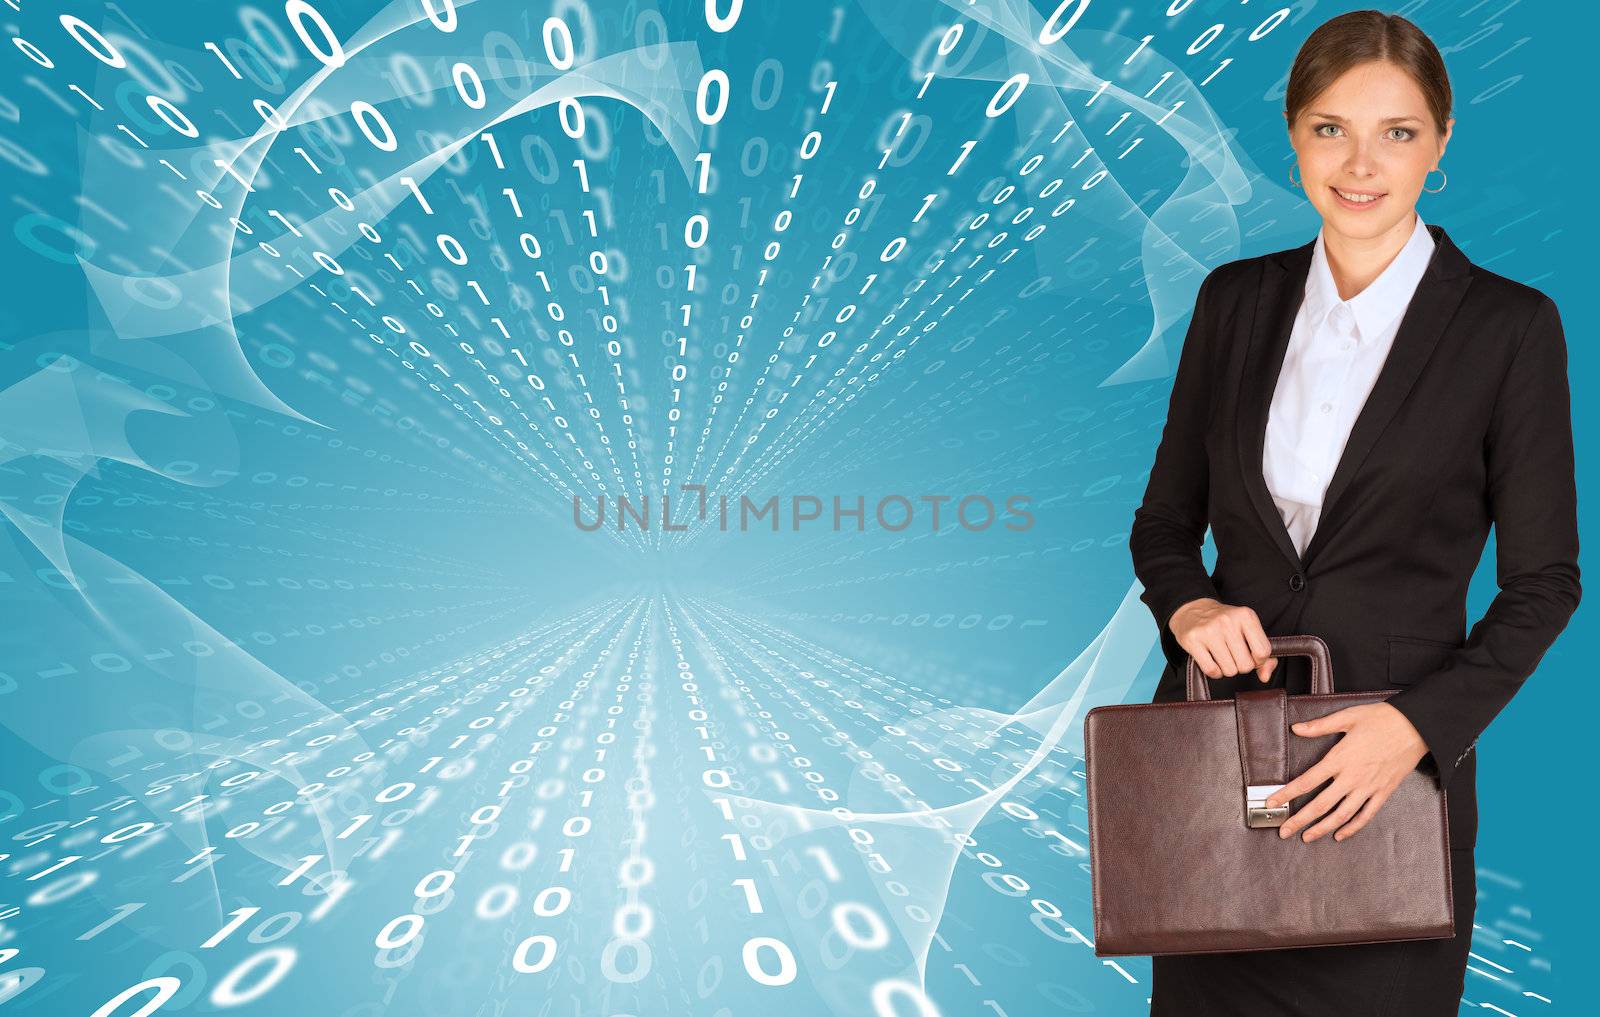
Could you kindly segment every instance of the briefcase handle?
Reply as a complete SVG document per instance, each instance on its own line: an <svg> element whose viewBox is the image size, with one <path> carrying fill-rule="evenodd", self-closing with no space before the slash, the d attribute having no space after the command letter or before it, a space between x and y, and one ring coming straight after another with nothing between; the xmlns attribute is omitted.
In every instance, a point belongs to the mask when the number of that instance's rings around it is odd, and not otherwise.
<svg viewBox="0 0 1600 1017"><path fill-rule="evenodd" d="M1333 690L1330 652L1324 640L1316 635L1301 634L1268 637L1273 657L1306 656L1311 659L1311 695L1331 695ZM1194 658L1190 656L1187 662L1186 675L1187 697L1189 701L1206 701L1211 699L1207 676L1197 668Z"/></svg>

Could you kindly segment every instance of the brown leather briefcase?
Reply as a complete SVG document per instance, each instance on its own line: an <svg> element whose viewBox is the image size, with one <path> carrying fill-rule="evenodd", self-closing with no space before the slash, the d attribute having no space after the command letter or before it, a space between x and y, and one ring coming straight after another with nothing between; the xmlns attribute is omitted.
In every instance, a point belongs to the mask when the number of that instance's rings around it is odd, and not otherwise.
<svg viewBox="0 0 1600 1017"><path fill-rule="evenodd" d="M1289 725L1392 696L1396 689L1335 694L1329 648L1319 636L1271 637L1273 656L1310 656L1312 694L1287 696L1282 689L1239 691L1234 699L1211 700L1206 676L1188 660L1187 701L1094 707L1084 718L1095 947L1098 956L1221 952L1452 937L1454 925L1445 795L1434 772L1413 769L1368 824L1350 838L1337 843L1330 833L1311 843L1279 836L1278 825L1322 791L1317 787L1276 810L1265 809L1265 798L1319 761L1342 734L1308 737L1291 732Z"/></svg>

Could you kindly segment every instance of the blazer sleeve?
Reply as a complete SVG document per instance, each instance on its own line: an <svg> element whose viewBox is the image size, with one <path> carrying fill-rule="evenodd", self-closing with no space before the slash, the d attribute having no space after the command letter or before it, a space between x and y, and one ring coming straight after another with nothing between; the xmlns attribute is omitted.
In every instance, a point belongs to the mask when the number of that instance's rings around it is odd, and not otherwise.
<svg viewBox="0 0 1600 1017"><path fill-rule="evenodd" d="M1546 295L1533 315L1502 382L1486 436L1487 494L1495 529L1498 593L1459 649L1441 667L1386 699L1410 720L1429 747L1444 787L1483 731L1520 688L1569 621L1580 600L1574 448L1564 333L1555 304Z"/></svg>
<svg viewBox="0 0 1600 1017"><path fill-rule="evenodd" d="M1218 595L1203 562L1201 551L1208 524L1209 470L1205 439L1213 398L1214 294L1215 269L1202 282L1181 351L1168 406L1167 417L1141 505L1135 511L1129 542L1134 570L1144 589L1139 598L1150 608L1158 627L1160 642L1169 662L1183 661L1187 655L1166 625L1177 608L1194 599Z"/></svg>

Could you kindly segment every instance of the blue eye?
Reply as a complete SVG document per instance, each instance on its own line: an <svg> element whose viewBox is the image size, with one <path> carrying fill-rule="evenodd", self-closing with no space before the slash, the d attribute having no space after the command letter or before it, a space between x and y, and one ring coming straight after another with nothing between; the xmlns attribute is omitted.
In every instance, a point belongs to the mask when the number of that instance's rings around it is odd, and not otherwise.
<svg viewBox="0 0 1600 1017"><path fill-rule="evenodd" d="M1414 137L1415 132L1408 128L1397 127L1392 129L1403 133L1406 137L1397 140L1409 141Z"/></svg>
<svg viewBox="0 0 1600 1017"><path fill-rule="evenodd" d="M1324 123L1314 126L1314 132L1322 137L1331 137L1331 135L1321 133L1324 128L1333 128L1338 129L1338 125L1331 123Z"/></svg>

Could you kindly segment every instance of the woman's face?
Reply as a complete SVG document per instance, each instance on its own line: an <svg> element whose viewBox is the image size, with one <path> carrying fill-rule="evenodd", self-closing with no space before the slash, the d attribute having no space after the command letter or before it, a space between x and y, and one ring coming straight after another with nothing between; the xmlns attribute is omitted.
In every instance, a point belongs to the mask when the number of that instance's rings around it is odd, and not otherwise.
<svg viewBox="0 0 1600 1017"><path fill-rule="evenodd" d="M1429 171L1438 167L1454 120L1448 121L1442 136L1437 129L1421 89L1404 70L1387 61L1372 61L1352 67L1306 106L1289 129L1291 144L1297 154L1301 181L1306 194L1323 219L1325 230L1352 239L1375 239L1392 230L1410 230L1415 203ZM1379 195L1371 201L1359 200L1370 195Z"/></svg>

